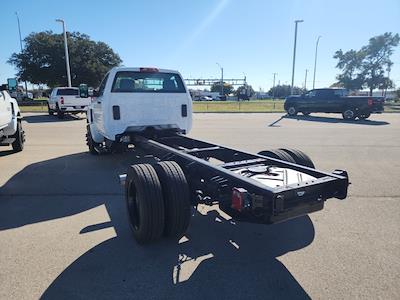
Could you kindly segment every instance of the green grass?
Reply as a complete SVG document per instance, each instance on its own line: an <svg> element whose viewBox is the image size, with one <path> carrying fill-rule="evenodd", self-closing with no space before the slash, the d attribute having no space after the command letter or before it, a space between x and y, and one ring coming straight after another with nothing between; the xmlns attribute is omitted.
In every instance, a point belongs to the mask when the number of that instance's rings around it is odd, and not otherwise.
<svg viewBox="0 0 400 300"><path fill-rule="evenodd" d="M193 112L222 112L220 113L239 112L284 112L283 106L284 102L283 100L259 100L257 101L197 101L193 102ZM22 112L47 112L47 105L39 106L20 106ZM400 103L386 103L385 106L385 112L400 112Z"/></svg>
<svg viewBox="0 0 400 300"><path fill-rule="evenodd" d="M47 112L47 106L20 106L21 111L24 112Z"/></svg>
<svg viewBox="0 0 400 300"><path fill-rule="evenodd" d="M193 102L193 111L196 112L284 112L283 106L284 100L274 100L276 101L268 100L259 100L257 101L209 101Z"/></svg>

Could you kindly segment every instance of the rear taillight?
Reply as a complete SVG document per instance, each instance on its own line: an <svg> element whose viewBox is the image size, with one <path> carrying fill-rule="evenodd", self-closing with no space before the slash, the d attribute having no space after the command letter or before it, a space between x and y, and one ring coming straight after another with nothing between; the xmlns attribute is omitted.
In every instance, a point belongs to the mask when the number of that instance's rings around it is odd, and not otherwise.
<svg viewBox="0 0 400 300"><path fill-rule="evenodd" d="M372 106L373 104L373 100L374 99L370 98L368 100L368 106Z"/></svg>
<svg viewBox="0 0 400 300"><path fill-rule="evenodd" d="M240 212L244 209L250 206L249 195L246 189L240 188L233 188L232 193L232 197L231 208Z"/></svg>
<svg viewBox="0 0 400 300"><path fill-rule="evenodd" d="M60 103L63 104L64 104L64 98L62 96L60 99Z"/></svg>

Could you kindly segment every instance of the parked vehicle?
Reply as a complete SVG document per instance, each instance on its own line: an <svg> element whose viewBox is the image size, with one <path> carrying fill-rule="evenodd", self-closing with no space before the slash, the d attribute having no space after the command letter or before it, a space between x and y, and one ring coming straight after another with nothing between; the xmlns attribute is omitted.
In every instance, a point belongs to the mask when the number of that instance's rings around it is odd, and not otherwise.
<svg viewBox="0 0 400 300"><path fill-rule="evenodd" d="M383 105L384 101L384 97L373 97L347 96L347 91L344 89L315 89L298 96L293 95L286 98L284 106L285 109L290 116L295 116L298 112L302 112L305 116L311 113L321 112L326 113L341 113L344 119L349 120L353 120L357 118L362 119L366 119L373 113L381 113L384 109Z"/></svg>
<svg viewBox="0 0 400 300"><path fill-rule="evenodd" d="M22 128L22 117L17 101L8 94L6 85L2 85L0 89L0 146L11 146L15 152L23 151L25 139L25 134Z"/></svg>
<svg viewBox="0 0 400 300"><path fill-rule="evenodd" d="M332 173L318 171L309 157L301 151L290 149L269 150L254 154L187 137L192 125L192 105L190 96L179 72L152 68L114 68L104 78L88 111L87 118L87 143L91 154L98 154L123 150L130 145L153 157L153 163L143 163L127 166L127 173L120 175L120 180L124 187L129 220L134 236L139 243L146 243L159 239L162 235L180 237L185 233L189 225L191 216L191 207L200 204L212 205L217 203L220 209L237 220L255 223L268 224L279 222L323 209L324 203L329 198L345 199L347 195L348 179L346 171L337 170Z"/></svg>
<svg viewBox="0 0 400 300"><path fill-rule="evenodd" d="M199 100L202 101L213 101L213 98L209 96L200 96Z"/></svg>
<svg viewBox="0 0 400 300"><path fill-rule="evenodd" d="M49 115L53 115L56 111L58 118L63 118L65 113L77 114L78 113L86 112L87 108L90 103L90 98L86 97L84 98L79 96L79 89L74 87L58 87L53 89L49 97L48 102L48 111Z"/></svg>

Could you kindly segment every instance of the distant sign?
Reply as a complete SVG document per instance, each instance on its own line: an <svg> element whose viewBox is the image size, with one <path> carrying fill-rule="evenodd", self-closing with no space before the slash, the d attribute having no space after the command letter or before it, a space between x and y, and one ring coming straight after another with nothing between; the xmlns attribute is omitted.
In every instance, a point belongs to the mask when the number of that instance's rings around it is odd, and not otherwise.
<svg viewBox="0 0 400 300"><path fill-rule="evenodd" d="M17 82L16 78L8 78L7 81L8 86L8 90L11 92L13 92L17 90Z"/></svg>

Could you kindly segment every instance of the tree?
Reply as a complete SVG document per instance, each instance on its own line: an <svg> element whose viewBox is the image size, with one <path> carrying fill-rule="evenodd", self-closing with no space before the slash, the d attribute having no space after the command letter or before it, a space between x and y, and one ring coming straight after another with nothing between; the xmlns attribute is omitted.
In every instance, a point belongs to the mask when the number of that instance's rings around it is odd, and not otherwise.
<svg viewBox="0 0 400 300"><path fill-rule="evenodd" d="M224 95L228 95L232 93L233 91L234 90L232 85L228 83L224 82L223 85L223 93ZM221 82L214 82L210 89L211 92L221 92Z"/></svg>
<svg viewBox="0 0 400 300"><path fill-rule="evenodd" d="M392 87L393 83L389 78L385 76L385 71L389 71L393 63L390 59L390 57L393 53L394 48L398 46L400 39L399 34L385 33L382 35L376 36L371 38L368 45L364 46L359 50L350 50L344 53L341 49L335 52L333 57L338 60L336 67L340 69L343 72L337 76L338 84L343 87L352 90L360 89L364 87L369 88L371 96L373 90L377 88L382 89L386 89Z"/></svg>
<svg viewBox="0 0 400 300"><path fill-rule="evenodd" d="M44 31L46 32L32 33L24 39L25 45L22 53L13 53L8 61L18 69L17 76L21 81L28 81L34 84L45 84L50 87L67 85L67 81L65 61L64 40L62 34L55 34L51 31ZM90 86L97 87L107 71L113 67L118 65L122 62L119 56L106 43L92 41L89 36L78 32L67 33L70 62L72 86L76 86L83 82Z"/></svg>
<svg viewBox="0 0 400 300"><path fill-rule="evenodd" d="M363 68L366 85L370 90L370 95L372 95L372 91L377 88L382 89L392 88L393 82L387 77L385 77L385 71L390 71L391 67L393 63L390 59L390 57L393 53L394 48L398 46L400 41L400 36L397 34L393 35L392 33L385 33L385 34L371 38L368 45L363 47L361 50L365 55L362 68Z"/></svg>
<svg viewBox="0 0 400 300"><path fill-rule="evenodd" d="M239 86L235 92L236 97L237 96L239 100L243 99L244 100L249 100L255 93L251 85L245 84L247 85Z"/></svg>
<svg viewBox="0 0 400 300"><path fill-rule="evenodd" d="M350 50L344 53L341 49L337 51L333 57L334 58L339 60L336 67L342 70L342 74L337 75L338 85L347 89L352 90L356 90L361 89L365 81L364 75L361 69L362 64L365 54L361 51Z"/></svg>
<svg viewBox="0 0 400 300"><path fill-rule="evenodd" d="M284 98L291 95L291 86L289 85L277 85L269 90L268 94L272 97L277 98ZM304 93L306 90L302 88L297 87L293 87L293 94L297 95L300 94Z"/></svg>

